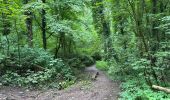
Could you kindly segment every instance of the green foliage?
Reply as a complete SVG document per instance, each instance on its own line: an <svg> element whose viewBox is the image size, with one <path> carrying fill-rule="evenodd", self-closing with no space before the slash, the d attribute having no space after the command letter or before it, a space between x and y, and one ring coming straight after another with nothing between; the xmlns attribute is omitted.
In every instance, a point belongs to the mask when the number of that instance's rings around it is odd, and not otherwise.
<svg viewBox="0 0 170 100"><path fill-rule="evenodd" d="M99 53L101 52L95 52L92 56L94 60L101 60L102 58L101 54Z"/></svg>
<svg viewBox="0 0 170 100"><path fill-rule="evenodd" d="M33 88L33 87L40 88L53 88L62 89L66 88L74 83L76 81L67 79L63 80L63 79L61 80L62 77L60 73L57 73L56 69L52 68L53 69L48 69L44 71L40 71L36 73L29 71L25 74L27 74L26 76L22 76L17 73L8 71L7 73L0 78L1 81L0 82L2 85L13 86L21 86ZM73 77L72 75L71 77ZM67 77L68 79L68 76Z"/></svg>
<svg viewBox="0 0 170 100"><path fill-rule="evenodd" d="M26 46L21 48L20 49L20 53L15 52L16 48L13 49L14 51L10 53L12 55L7 59L3 60L2 64L4 65L3 69L2 69L4 73L3 74L0 80L1 80L0 83L1 83L5 85L27 86L40 86L40 85L52 82L54 80L56 80L58 83L63 80L70 80L74 79L74 76L72 75L72 71L70 67L64 64L62 60L60 59L54 59L54 57L46 51L42 49L36 48L30 48Z"/></svg>
<svg viewBox="0 0 170 100"><path fill-rule="evenodd" d="M75 57L75 58L68 59L67 62L71 67L75 68L82 69L86 67L81 61L80 59Z"/></svg>
<svg viewBox="0 0 170 100"><path fill-rule="evenodd" d="M89 66L94 64L95 62L93 58L89 56L83 55L74 55L74 57L67 60L68 65L70 65L72 67L82 69Z"/></svg>
<svg viewBox="0 0 170 100"><path fill-rule="evenodd" d="M22 76L15 72L8 71L3 75L2 75L1 79L1 83L4 85L8 85L23 86L38 86L44 84L46 83L44 82L50 82L50 80L51 80L56 77L57 77L56 72L56 70L54 69L48 69L45 71L40 71L36 73L29 71L26 72L28 73L24 73L27 75L23 76Z"/></svg>
<svg viewBox="0 0 170 100"><path fill-rule="evenodd" d="M118 100L168 100L169 97L170 99L170 95L163 92L156 92L151 89L150 88L145 82L144 79L135 77L129 77L131 78L127 78L125 83L124 81L121 85L121 87L123 91L120 95L120 99Z"/></svg>
<svg viewBox="0 0 170 100"><path fill-rule="evenodd" d="M107 62L102 60L103 61L96 61L96 67L101 70L107 71L109 67Z"/></svg>
<svg viewBox="0 0 170 100"><path fill-rule="evenodd" d="M83 55L79 57L82 62L85 66L89 66L95 63L94 59L90 56Z"/></svg>
<svg viewBox="0 0 170 100"><path fill-rule="evenodd" d="M25 4L23 4L22 0L0 0L0 24L0 73L1 77L0 84L10 85L27 86L27 85L40 86L47 83L50 83L58 88L64 88L74 83L74 78L72 69L73 67L75 71L94 64L95 60L101 60L96 62L97 68L107 71L112 77L126 81L122 85L123 92L120 97L124 100L139 99L161 99L168 98L168 96L161 92L155 92L150 89L149 85L155 84L163 86L169 86L170 63L170 45L169 37L170 29L169 2L168 0L159 0L159 3L155 0L48 0L44 3L40 0L37 1L31 0ZM42 32L43 28L45 34L43 40L47 40L47 44L48 50L41 49L44 43L42 40ZM31 43L34 43L31 47L25 46ZM56 79L57 83L56 83L50 82ZM106 58L104 62L101 57ZM132 77L134 76L139 76L136 78ZM44 10L44 13L39 11ZM131 78L135 78L132 81Z"/></svg>
<svg viewBox="0 0 170 100"><path fill-rule="evenodd" d="M151 68L151 64L150 60L146 59L139 59L135 57L131 57L134 58L130 60L131 56L127 61L126 63L120 64L113 61L112 60L111 67L110 65L108 72L110 76L114 79L121 80L122 82L121 87L123 91L120 94L120 100L168 100L166 99L170 98L170 95L167 94L163 92L155 91L152 90L148 83L148 80L151 80L152 84L156 84L156 82L154 76L150 75L148 75L148 73L152 73L154 71L149 68ZM164 82L161 80L160 80L162 76L161 72L166 70L164 70L164 66L166 66L165 68L168 68L166 63L159 60L156 61L158 62L155 62L160 64L158 65L163 67L159 68L161 67L153 67L156 72L157 75L159 75L160 79L159 78L157 79L159 82L161 86L162 86L166 85L162 83L166 83ZM164 76L165 79L168 79L168 77ZM165 51L164 53L163 52L164 56L166 55ZM161 58L158 57L158 59L161 59ZM124 67L125 66L127 67Z"/></svg>

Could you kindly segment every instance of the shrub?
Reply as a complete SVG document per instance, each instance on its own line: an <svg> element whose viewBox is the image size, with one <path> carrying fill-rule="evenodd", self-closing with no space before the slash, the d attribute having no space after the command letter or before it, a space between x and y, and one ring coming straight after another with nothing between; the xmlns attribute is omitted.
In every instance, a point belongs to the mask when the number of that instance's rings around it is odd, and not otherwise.
<svg viewBox="0 0 170 100"><path fill-rule="evenodd" d="M68 65L74 68L82 69L86 67L85 66L81 61L79 58L75 57L73 58L67 59L67 61Z"/></svg>
<svg viewBox="0 0 170 100"><path fill-rule="evenodd" d="M108 68L108 63L104 61L97 61L96 63L96 67L101 70L107 71L109 67Z"/></svg>
<svg viewBox="0 0 170 100"><path fill-rule="evenodd" d="M84 56L80 56L80 59L83 64L87 66L89 66L95 63L94 59L90 56L82 55Z"/></svg>
<svg viewBox="0 0 170 100"><path fill-rule="evenodd" d="M57 82L61 81L68 80L68 81L74 79L74 77L71 68L67 65L60 59L54 59L54 58L51 54L44 50L39 48L33 48L23 47L20 49L20 53L17 52L15 48L10 52L10 56L5 58L1 61L1 64L5 66L1 69L4 71L1 75L0 82L1 83L5 85L27 86L38 86L42 84L45 84L54 80L58 81Z"/></svg>
<svg viewBox="0 0 170 100"><path fill-rule="evenodd" d="M150 79L153 84L156 84L154 77L151 75L144 76L144 71L148 73L151 72L150 67L151 67L150 60L149 60L145 58L140 59L136 57L132 57L128 56L130 57L126 60L127 61L123 63L117 62L119 63L113 62L112 62L110 67L109 68L108 72L111 77L115 79L115 78L121 80L122 82L121 86L122 92L121 91L119 100L168 100L169 97L170 99L170 95L169 95L165 93L160 91L156 91L152 90L148 84L148 79ZM156 69L156 65L154 68L155 69L157 73L155 74L159 74L159 70L161 69ZM164 86L164 84L160 82L161 84L159 85ZM165 62L163 63L166 65L167 62ZM159 61L159 60L160 59L156 60ZM157 61L156 64L158 64ZM158 75L161 76L161 75L162 74ZM163 67L161 64L162 67L163 69ZM158 63L160 64L162 63Z"/></svg>
<svg viewBox="0 0 170 100"><path fill-rule="evenodd" d="M92 57L84 55L75 55L74 57L66 60L69 66L80 69L82 69L91 65L95 63L94 59Z"/></svg>
<svg viewBox="0 0 170 100"><path fill-rule="evenodd" d="M123 91L121 92L119 100L170 100L167 98L170 98L170 95L167 94L163 92L159 91L155 92L157 91L154 91L151 89L150 88L145 82L146 81L142 78L140 78L140 82L136 77L131 77L131 79L127 79L126 81L121 84L121 87Z"/></svg>
<svg viewBox="0 0 170 100"><path fill-rule="evenodd" d="M100 53L99 52L95 52L92 56L94 60L102 60L102 57Z"/></svg>
<svg viewBox="0 0 170 100"><path fill-rule="evenodd" d="M40 71L36 73L31 72L31 71L24 74L27 74L27 76L22 76L17 73L18 72L7 71L6 74L2 75L1 80L0 82L5 85L9 85L22 86L37 86L46 82L46 81L50 81L53 77L54 79L56 75L57 77L55 69L48 69L44 71L42 71L44 72Z"/></svg>

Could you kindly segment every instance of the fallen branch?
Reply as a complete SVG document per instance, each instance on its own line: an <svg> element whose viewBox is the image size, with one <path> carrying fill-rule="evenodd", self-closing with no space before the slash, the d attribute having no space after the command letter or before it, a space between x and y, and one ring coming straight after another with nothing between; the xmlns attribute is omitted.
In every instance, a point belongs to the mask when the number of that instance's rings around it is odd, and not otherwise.
<svg viewBox="0 0 170 100"><path fill-rule="evenodd" d="M164 87L153 85L152 84L152 88L162 91L163 91L170 94L170 89Z"/></svg>

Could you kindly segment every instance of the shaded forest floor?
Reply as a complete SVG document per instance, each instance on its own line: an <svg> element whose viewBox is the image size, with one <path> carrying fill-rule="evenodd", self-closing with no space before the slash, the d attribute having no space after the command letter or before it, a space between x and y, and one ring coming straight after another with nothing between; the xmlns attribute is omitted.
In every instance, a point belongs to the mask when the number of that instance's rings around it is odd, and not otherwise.
<svg viewBox="0 0 170 100"><path fill-rule="evenodd" d="M1 88L0 91L0 100L117 100L119 92L120 92L119 86L118 82L111 81L104 73L100 71L93 65L94 66L88 67L85 70L85 75L89 76L90 79L91 77L94 73L99 72L99 74L96 79L97 80L84 80L80 81L76 84L75 84L68 88L60 91L54 89L44 90L39 90L35 91L18 88L6 87Z"/></svg>

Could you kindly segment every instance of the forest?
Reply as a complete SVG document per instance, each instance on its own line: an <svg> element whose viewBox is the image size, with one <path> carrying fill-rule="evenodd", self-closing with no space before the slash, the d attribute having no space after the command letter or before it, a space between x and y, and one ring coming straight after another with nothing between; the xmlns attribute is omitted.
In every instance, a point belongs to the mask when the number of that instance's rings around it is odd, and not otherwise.
<svg viewBox="0 0 170 100"><path fill-rule="evenodd" d="M170 0L0 0L0 100L170 100ZM28 99L27 92L32 93L37 95ZM62 91L72 88L69 93ZM81 96L74 97L74 94L79 95ZM19 92L22 90L27 91L25 92ZM80 89L76 90L79 86L80 84ZM109 98L108 95L114 96ZM62 96L55 96L59 94ZM76 89L73 89L75 85Z"/></svg>

